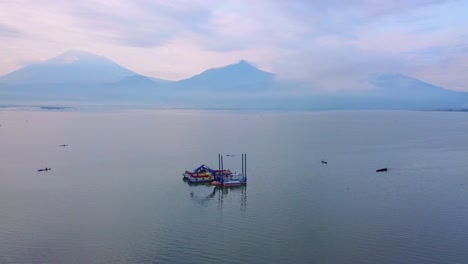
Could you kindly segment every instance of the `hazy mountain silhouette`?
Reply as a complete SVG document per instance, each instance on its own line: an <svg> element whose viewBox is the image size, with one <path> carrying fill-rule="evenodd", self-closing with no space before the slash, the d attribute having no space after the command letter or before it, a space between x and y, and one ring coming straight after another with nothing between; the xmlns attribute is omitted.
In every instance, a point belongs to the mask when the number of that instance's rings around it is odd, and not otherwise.
<svg viewBox="0 0 468 264"><path fill-rule="evenodd" d="M136 74L134 75L125 77L118 82L119 87L120 86L129 87L147 87L145 88L155 87L155 82L151 79L148 77L141 75Z"/></svg>
<svg viewBox="0 0 468 264"><path fill-rule="evenodd" d="M396 105L406 105L406 108L429 108L433 107L438 108L443 108L455 106L458 107L464 107L468 105L468 93L455 91L443 88L417 79L412 77L399 74L383 74L370 77L370 81L376 88L368 93L367 96L385 99L387 103L392 103Z"/></svg>
<svg viewBox="0 0 468 264"><path fill-rule="evenodd" d="M174 82L140 75L119 65L104 57L94 55L87 52L72 50L47 61L29 65L16 71L0 77L0 100L15 100L44 101L48 100L133 102L160 103L169 106L216 108L257 108L280 109L420 109L468 107L468 93L452 91L411 77L398 74L373 75L369 81L375 88L361 93L335 93L307 95L298 92L308 84L280 82L276 80L274 74L260 70L243 60L237 63L218 68L207 70L190 78Z"/></svg>
<svg viewBox="0 0 468 264"><path fill-rule="evenodd" d="M123 78L137 74L125 68L104 57L95 55L87 52L75 50L71 50L60 55L52 59L43 62L31 64L13 72L0 77L0 83L15 84L67 84L90 83L100 83L117 82Z"/></svg>
<svg viewBox="0 0 468 264"><path fill-rule="evenodd" d="M272 86L274 82L274 74L257 69L242 59L240 62L223 67L207 70L190 78L175 82L179 87L213 91L233 91L237 92L258 91L266 90Z"/></svg>
<svg viewBox="0 0 468 264"><path fill-rule="evenodd" d="M375 94L392 97L400 97L420 99L425 98L440 98L449 96L458 96L465 93L462 93L436 86L432 84L407 76L399 74L382 74L370 77L370 82L377 88L373 91Z"/></svg>
<svg viewBox="0 0 468 264"><path fill-rule="evenodd" d="M163 84L172 83L173 81L161 79L147 76L150 79L155 83L158 84Z"/></svg>

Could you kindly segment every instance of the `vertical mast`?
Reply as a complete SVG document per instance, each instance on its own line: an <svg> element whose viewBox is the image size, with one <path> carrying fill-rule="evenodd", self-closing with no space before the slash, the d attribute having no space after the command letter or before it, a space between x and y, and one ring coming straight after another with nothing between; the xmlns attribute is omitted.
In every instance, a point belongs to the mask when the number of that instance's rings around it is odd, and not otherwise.
<svg viewBox="0 0 468 264"><path fill-rule="evenodd" d="M243 175L244 173L244 154L242 154L241 159L242 159L241 164L242 162L242 171L241 171Z"/></svg>
<svg viewBox="0 0 468 264"><path fill-rule="evenodd" d="M245 177L246 181L247 179L247 172L245 171L247 171L246 167L247 169L246 162L246 154L244 154L244 159L245 159L244 163Z"/></svg>

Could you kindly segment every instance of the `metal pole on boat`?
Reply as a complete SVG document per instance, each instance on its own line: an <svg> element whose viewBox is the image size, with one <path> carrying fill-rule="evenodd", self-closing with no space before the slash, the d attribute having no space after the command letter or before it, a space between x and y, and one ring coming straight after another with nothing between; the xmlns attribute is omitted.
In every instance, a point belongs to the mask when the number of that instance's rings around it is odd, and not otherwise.
<svg viewBox="0 0 468 264"><path fill-rule="evenodd" d="M246 170L247 172L246 167L247 169L246 162L246 154L244 154L244 160L245 158L244 164L245 176L245 180L247 180L247 173Z"/></svg>
<svg viewBox="0 0 468 264"><path fill-rule="evenodd" d="M218 170L221 170L221 163L220 158L220 154L218 154Z"/></svg>
<svg viewBox="0 0 468 264"><path fill-rule="evenodd" d="M241 171L243 175L244 173L244 154L242 154L241 156L242 162L241 160L242 166L242 171Z"/></svg>

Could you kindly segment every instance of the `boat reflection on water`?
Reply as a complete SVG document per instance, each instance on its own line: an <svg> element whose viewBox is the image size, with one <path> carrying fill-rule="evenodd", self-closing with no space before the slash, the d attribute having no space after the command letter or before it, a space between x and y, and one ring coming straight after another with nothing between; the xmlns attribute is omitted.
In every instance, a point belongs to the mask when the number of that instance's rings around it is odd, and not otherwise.
<svg viewBox="0 0 468 264"><path fill-rule="evenodd" d="M216 186L212 185L210 182L200 183L195 183L191 182L186 178L181 179L193 189L190 193L191 200L198 204L206 206L214 201L217 201L219 209L223 209L222 208L224 201L229 195L230 199L236 199L238 197L241 208L245 210L247 201L247 185L235 186L224 186L220 185Z"/></svg>

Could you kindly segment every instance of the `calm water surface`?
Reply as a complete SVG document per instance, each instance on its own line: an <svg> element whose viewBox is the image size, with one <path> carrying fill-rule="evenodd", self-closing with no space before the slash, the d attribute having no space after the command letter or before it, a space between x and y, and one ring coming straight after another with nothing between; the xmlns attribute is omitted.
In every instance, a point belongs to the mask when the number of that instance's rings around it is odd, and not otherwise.
<svg viewBox="0 0 468 264"><path fill-rule="evenodd" d="M181 110L140 110L103 112L17 111L0 111L0 263L468 263L468 114L433 112L315 112L311 113L283 112L236 112ZM204 163L216 169L218 153L236 154L235 158L225 156L224 168L241 171L240 153L247 153L249 180L247 187L226 189L205 185L189 185L182 180L181 173ZM380 167L389 167L388 173L375 173ZM53 168L48 172L36 172L45 166ZM321 165L321 159L328 161L328 165Z"/></svg>

